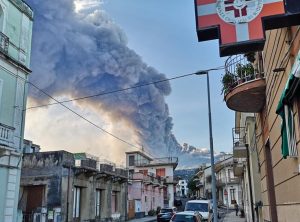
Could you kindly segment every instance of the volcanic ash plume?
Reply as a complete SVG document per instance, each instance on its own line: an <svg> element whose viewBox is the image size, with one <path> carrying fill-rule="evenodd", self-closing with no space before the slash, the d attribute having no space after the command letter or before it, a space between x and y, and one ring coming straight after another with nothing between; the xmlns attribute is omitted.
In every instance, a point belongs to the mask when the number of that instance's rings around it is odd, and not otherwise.
<svg viewBox="0 0 300 222"><path fill-rule="evenodd" d="M31 81L55 97L67 96L72 98L85 96L107 91L115 90L164 79L165 76L143 62L141 58L132 50L128 48L126 36L101 8L101 4L94 0L77 0L75 8L75 0L54 0L50 1L28 0L28 4L33 8L35 16L32 51L32 70ZM172 133L172 120L164 97L171 92L170 84L166 82L127 91L89 99L76 103L80 106L86 106L96 110L98 114L104 113L110 117L111 123L122 121L132 128L139 139L138 143L143 144L155 153L167 153L169 149L176 150L180 147ZM31 91L31 99L38 103L50 102L47 97L35 92Z"/></svg>

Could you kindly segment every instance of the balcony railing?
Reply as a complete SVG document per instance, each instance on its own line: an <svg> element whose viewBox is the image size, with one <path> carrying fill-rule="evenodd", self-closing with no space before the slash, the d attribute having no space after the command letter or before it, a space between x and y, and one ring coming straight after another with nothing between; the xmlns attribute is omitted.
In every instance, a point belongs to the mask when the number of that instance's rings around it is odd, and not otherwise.
<svg viewBox="0 0 300 222"><path fill-rule="evenodd" d="M233 157L236 158L247 158L247 147L248 145L246 143L246 128L244 127L241 127L237 128L233 128L232 132L233 140Z"/></svg>
<svg viewBox="0 0 300 222"><path fill-rule="evenodd" d="M100 163L100 172L103 173L107 173L112 174L114 170L114 166L109 164L104 163Z"/></svg>
<svg viewBox="0 0 300 222"><path fill-rule="evenodd" d="M84 168L95 169L96 171L97 167L97 163L96 160L90 159L84 159L80 160L77 160L75 161L75 165L78 167Z"/></svg>
<svg viewBox="0 0 300 222"><path fill-rule="evenodd" d="M216 182L217 186L221 186L226 185L236 184L240 183L240 179L236 177L223 177L216 180Z"/></svg>
<svg viewBox="0 0 300 222"><path fill-rule="evenodd" d="M249 62L245 55L235 55L237 56L232 56L227 59L225 65L225 74L222 80L225 99L227 105L230 109L241 112L259 112L263 107L265 103L265 95L266 85L262 68L254 67L253 63Z"/></svg>
<svg viewBox="0 0 300 222"><path fill-rule="evenodd" d="M178 163L178 157L166 157L164 158L156 158L151 161L145 160L138 160L134 162L134 165L137 166L141 166L141 167L145 166L154 165L169 164L173 164L177 165Z"/></svg>
<svg viewBox="0 0 300 222"><path fill-rule="evenodd" d="M128 170L120 168L116 168L115 171L116 176L120 176L124 178L128 178Z"/></svg>
<svg viewBox="0 0 300 222"><path fill-rule="evenodd" d="M8 53L9 42L9 38L4 34L1 32L0 33L0 51L6 54Z"/></svg>
<svg viewBox="0 0 300 222"><path fill-rule="evenodd" d="M13 144L13 140L14 128L0 123L0 145L8 146L12 146Z"/></svg>

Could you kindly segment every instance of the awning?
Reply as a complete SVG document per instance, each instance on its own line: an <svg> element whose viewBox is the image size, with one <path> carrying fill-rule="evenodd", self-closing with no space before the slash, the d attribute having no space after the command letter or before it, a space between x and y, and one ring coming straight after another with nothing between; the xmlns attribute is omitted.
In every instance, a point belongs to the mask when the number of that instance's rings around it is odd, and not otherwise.
<svg viewBox="0 0 300 222"><path fill-rule="evenodd" d="M287 156L294 157L298 156L295 131L294 118L292 107L293 107L293 100L295 96L300 95L299 90L300 92L300 52L299 52L294 64L292 70L290 74L284 90L282 94L276 110L276 113L281 116L282 120L281 130L282 142L281 146L283 158L286 158Z"/></svg>

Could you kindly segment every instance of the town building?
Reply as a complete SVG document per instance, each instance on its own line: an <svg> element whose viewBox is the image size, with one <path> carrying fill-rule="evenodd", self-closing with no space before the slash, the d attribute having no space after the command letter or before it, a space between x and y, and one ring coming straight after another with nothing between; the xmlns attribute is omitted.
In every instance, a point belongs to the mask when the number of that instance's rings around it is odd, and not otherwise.
<svg viewBox="0 0 300 222"><path fill-rule="evenodd" d="M40 152L40 148L41 149L39 145L33 143L32 141L24 139L23 142L23 153L33 153Z"/></svg>
<svg viewBox="0 0 300 222"><path fill-rule="evenodd" d="M242 206L243 202L243 194L242 189L241 182L240 178L236 177L234 174L233 170L234 160L232 155L225 155L220 158L220 160L216 163L215 164L216 182L217 198L218 203L228 208L233 208L236 203L240 206Z"/></svg>
<svg viewBox="0 0 300 222"><path fill-rule="evenodd" d="M162 178L154 175L148 175L143 172L133 172L135 173L130 173L129 177L128 190L128 219L137 218L141 218L149 214L150 210L155 210L159 207L164 206L164 187Z"/></svg>
<svg viewBox="0 0 300 222"><path fill-rule="evenodd" d="M28 87L27 80L31 70L29 69L30 63L31 47L33 12L25 2L18 0L1 0L0 3L0 179L0 221L5 222L14 222L21 219L21 214L17 211L18 207L19 189L23 143L24 121Z"/></svg>
<svg viewBox="0 0 300 222"><path fill-rule="evenodd" d="M176 196L181 197L187 197L188 193L188 184L187 180L179 180L176 186Z"/></svg>
<svg viewBox="0 0 300 222"><path fill-rule="evenodd" d="M174 178L174 171L178 164L178 157L154 158L142 151L133 151L131 152L126 152L126 166L129 170L129 174L131 179L129 184L128 193L129 210L128 214L138 216L143 215L147 215L150 210L156 210L157 207L173 207L174 203L175 189L177 182ZM150 179L154 180L152 184L146 181ZM141 193L141 195L137 195L137 193Z"/></svg>
<svg viewBox="0 0 300 222"><path fill-rule="evenodd" d="M299 47L300 41L299 26L271 30L266 32L266 43L263 51L251 54L232 56L226 61L226 72L236 75L235 79L225 91L225 100L228 107L237 112L236 123L236 127L246 127L251 126L252 133L248 132L244 133L248 136L245 146L234 146L234 150L244 153L242 158L238 160L235 167L238 172L245 180L245 189L248 194L247 201L251 204L245 204L248 214L247 216L251 222L258 218L264 221L298 221L300 216L300 191L299 187L300 177L299 143L300 139L299 130L300 90L299 85L300 73L299 68L300 60ZM259 176L260 190L257 185L257 171ZM255 113L250 117L245 117L245 113ZM237 134L242 138L241 133Z"/></svg>
<svg viewBox="0 0 300 222"><path fill-rule="evenodd" d="M21 187L21 193L19 203L19 207L22 209L24 222L43 222L50 221L57 222L64 221L68 222L95 221L125 221L126 217L126 208L128 171L124 169L115 167L114 165L108 162L99 161L99 159L85 153L78 153L74 154L64 151L52 151L48 152L43 152L24 154L22 164Z"/></svg>
<svg viewBox="0 0 300 222"><path fill-rule="evenodd" d="M205 199L206 197L205 184L206 180L205 173L205 168L207 168L205 164L204 164L199 167L199 171L196 173L195 177L197 180L196 186L197 188L196 195L197 199ZM210 168L209 166L208 168Z"/></svg>
<svg viewBox="0 0 300 222"><path fill-rule="evenodd" d="M256 144L255 135L256 135L255 128L255 117L253 113L244 113L236 112L235 118L236 125L232 132L233 134L233 155L235 164L234 165L234 174L240 178L242 182L243 192L243 198L244 202L243 207L246 215L247 221L251 222L258 221L263 221L262 212L262 204L261 183L260 185L261 177L259 164L258 157L258 152Z"/></svg>

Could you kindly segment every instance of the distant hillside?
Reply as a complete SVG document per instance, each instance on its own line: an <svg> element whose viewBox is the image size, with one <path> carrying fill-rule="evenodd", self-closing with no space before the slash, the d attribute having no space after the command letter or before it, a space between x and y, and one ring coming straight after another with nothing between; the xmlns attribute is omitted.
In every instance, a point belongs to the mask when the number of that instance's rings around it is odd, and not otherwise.
<svg viewBox="0 0 300 222"><path fill-rule="evenodd" d="M190 169L185 169L175 170L174 173L174 177L181 177L179 178L184 179L188 180L197 172L198 168L192 168Z"/></svg>

